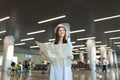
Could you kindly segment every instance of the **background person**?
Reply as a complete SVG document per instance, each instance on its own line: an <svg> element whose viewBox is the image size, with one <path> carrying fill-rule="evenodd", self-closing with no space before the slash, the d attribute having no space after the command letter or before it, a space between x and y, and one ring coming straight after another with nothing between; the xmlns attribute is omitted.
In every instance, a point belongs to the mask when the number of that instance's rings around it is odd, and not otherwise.
<svg viewBox="0 0 120 80"><path fill-rule="evenodd" d="M104 72L104 70L107 74L107 72L108 60L105 58L103 58L102 64L103 62L103 67L102 72Z"/></svg>
<svg viewBox="0 0 120 80"><path fill-rule="evenodd" d="M100 61L96 58L95 60L96 72L100 71L99 70L100 65Z"/></svg>
<svg viewBox="0 0 120 80"><path fill-rule="evenodd" d="M11 69L13 75L16 70L16 63L12 61L11 64Z"/></svg>

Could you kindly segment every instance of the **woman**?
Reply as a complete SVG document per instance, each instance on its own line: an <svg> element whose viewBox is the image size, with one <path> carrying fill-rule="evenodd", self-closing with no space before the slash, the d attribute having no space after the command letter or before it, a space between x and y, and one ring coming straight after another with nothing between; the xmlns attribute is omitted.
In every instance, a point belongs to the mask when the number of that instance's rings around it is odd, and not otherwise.
<svg viewBox="0 0 120 80"><path fill-rule="evenodd" d="M71 65L69 66L58 66L55 64L51 64L50 75L50 80L73 80L72 76ZM72 50L72 44L71 46L70 40L66 35L66 28L64 27L67 27L63 24L59 24L56 28L55 30L56 36L54 44L61 44L65 43L70 45L71 47ZM69 60L70 60L74 59L73 58L72 52L68 54L70 54L71 55L65 58ZM71 49L70 51L72 51Z"/></svg>

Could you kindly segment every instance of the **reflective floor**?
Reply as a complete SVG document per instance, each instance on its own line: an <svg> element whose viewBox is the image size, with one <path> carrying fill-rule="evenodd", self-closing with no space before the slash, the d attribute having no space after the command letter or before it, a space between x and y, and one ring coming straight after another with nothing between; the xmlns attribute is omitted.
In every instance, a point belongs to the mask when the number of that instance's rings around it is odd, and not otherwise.
<svg viewBox="0 0 120 80"><path fill-rule="evenodd" d="M108 71L108 73L103 72L100 70L97 72L93 72L90 70L86 70L88 69L80 68L82 69L77 70L79 69L73 71L73 80L120 80L120 68L118 69L114 68L110 68ZM28 73L22 72L24 73L14 73L16 74L10 73L10 71L5 72L1 71L0 72L0 80L49 80L49 74L44 73L46 74L44 74L40 71L29 71Z"/></svg>

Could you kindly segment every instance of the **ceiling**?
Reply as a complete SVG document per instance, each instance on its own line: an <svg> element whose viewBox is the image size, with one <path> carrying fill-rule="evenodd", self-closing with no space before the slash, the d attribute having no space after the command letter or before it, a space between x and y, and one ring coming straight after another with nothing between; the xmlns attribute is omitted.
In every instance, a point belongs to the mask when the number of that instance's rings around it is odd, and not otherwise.
<svg viewBox="0 0 120 80"><path fill-rule="evenodd" d="M86 0L10 0L12 1L6 0L0 0L0 18L2 18L8 16L10 17L10 19L0 22L0 31L5 30L7 30L7 32L3 34L0 34L0 38L2 38L7 35L13 35L15 38L15 43L20 43L20 40L26 38L34 37L35 39L36 40L40 42L48 42L48 39L50 39L54 38L54 28L55 28L57 24L65 22L69 23L71 26L71 31L77 30L80 29L85 29L85 32L71 34L71 41L76 41L76 44L73 45L85 44L86 41L78 41L75 39L81 38L92 37L92 36L96 37L95 40L96 41L102 41L101 45L102 44L106 44L110 47L111 47L119 53L120 52L119 48L115 45L113 43L120 40L109 40L109 38L114 37L120 37L120 32L113 33L109 34L105 34L104 31L108 31L120 29L120 18L111 19L98 22L94 22L95 18L96 19L117 15L120 15L120 4L119 6L120 0L90 0L92 1ZM36 46L34 40L30 40L32 41L28 41L24 42L27 44L20 46L16 46L23 49L29 49L31 45L32 46ZM66 17L61 19L56 20L40 24L38 24L38 21L42 21L48 19L60 16L63 16L61 15L66 15ZM43 33L31 35L26 35L28 32L32 32L37 31L40 30L47 30ZM3 45L3 42L1 41L0 40L0 44Z"/></svg>

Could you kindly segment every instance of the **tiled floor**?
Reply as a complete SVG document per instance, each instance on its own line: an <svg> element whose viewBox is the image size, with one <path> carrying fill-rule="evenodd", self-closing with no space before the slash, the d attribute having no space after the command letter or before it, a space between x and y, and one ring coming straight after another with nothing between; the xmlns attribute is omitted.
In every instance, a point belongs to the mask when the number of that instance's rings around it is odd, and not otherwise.
<svg viewBox="0 0 120 80"><path fill-rule="evenodd" d="M96 73L97 72L92 72L92 71L84 69L74 70L73 73L73 80L120 80L120 69L112 68L110 68L108 72L108 73L101 72L101 69L100 71ZM6 72L0 71L0 80L49 80L49 74L42 74L41 71L31 71L28 73L23 73L25 72L21 73L20 73L13 75L8 72Z"/></svg>

